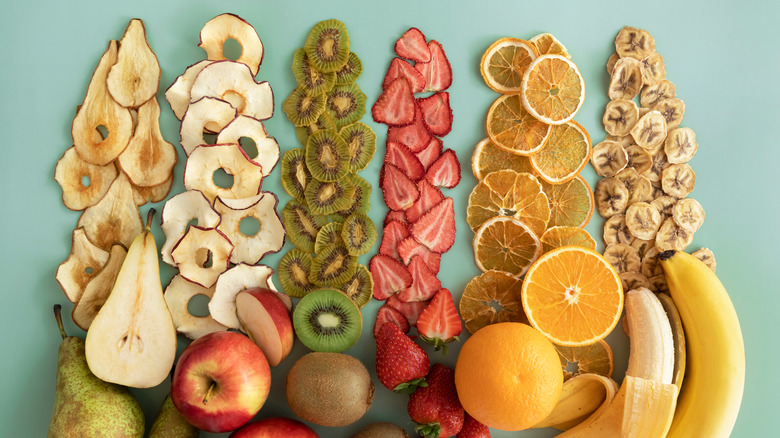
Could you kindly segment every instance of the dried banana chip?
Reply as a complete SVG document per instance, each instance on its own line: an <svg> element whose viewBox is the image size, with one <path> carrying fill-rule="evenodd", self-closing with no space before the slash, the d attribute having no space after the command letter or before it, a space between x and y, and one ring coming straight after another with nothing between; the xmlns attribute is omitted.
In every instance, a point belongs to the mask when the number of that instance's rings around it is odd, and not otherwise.
<svg viewBox="0 0 780 438"><path fill-rule="evenodd" d="M607 105L602 121L606 132L611 135L620 136L628 135L631 129L636 123L638 119L638 109L635 103L631 100L619 99L610 101Z"/></svg>
<svg viewBox="0 0 780 438"><path fill-rule="evenodd" d="M693 233L686 230L678 225L673 218L667 218L662 224L656 235L655 245L659 252L671 250L683 251L686 247L690 245L693 239Z"/></svg>
<svg viewBox="0 0 780 438"><path fill-rule="evenodd" d="M626 148L634 144L634 138L629 134L621 136L608 135L605 137L605 141L613 141L621 145L621 147Z"/></svg>
<svg viewBox="0 0 780 438"><path fill-rule="evenodd" d="M652 110L640 118L630 132L636 144L648 150L652 150L658 146L663 144L667 134L666 122L664 116L658 111Z"/></svg>
<svg viewBox="0 0 780 438"><path fill-rule="evenodd" d="M593 147L591 159L592 164L597 174L603 177L612 177L625 168L628 162L628 158L626 152L622 146L616 142L605 140Z"/></svg>
<svg viewBox="0 0 780 438"><path fill-rule="evenodd" d="M626 149L626 152L628 160L627 167L630 167L636 170L639 174L643 174L652 168L652 156L647 150L637 145L633 144Z"/></svg>
<svg viewBox="0 0 780 438"><path fill-rule="evenodd" d="M606 220L604 224L603 233L603 240L606 246L607 245L618 243L632 244L635 238L630 232L626 224L626 216L623 214L616 214Z"/></svg>
<svg viewBox="0 0 780 438"><path fill-rule="evenodd" d="M663 58L658 52L653 52L641 61L640 68L644 85L656 85L665 78L666 74L665 64Z"/></svg>
<svg viewBox="0 0 780 438"><path fill-rule="evenodd" d="M672 216L672 208L676 203L678 199L672 196L664 195L665 196L656 197L651 203L659 212L663 221Z"/></svg>
<svg viewBox="0 0 780 438"><path fill-rule="evenodd" d="M649 240L637 239L635 238L631 244L637 251L641 258L644 258L645 255L652 247L653 249L655 244L654 239Z"/></svg>
<svg viewBox="0 0 780 438"><path fill-rule="evenodd" d="M629 272L640 272L641 260L636 249L627 244L618 243L616 244L607 245L603 254L606 259L611 263L618 273Z"/></svg>
<svg viewBox="0 0 780 438"><path fill-rule="evenodd" d="M660 183L663 170L670 165L667 160L666 155L663 150L661 150L655 153L651 153L652 164L650 169L643 174L644 176L648 178L651 182Z"/></svg>
<svg viewBox="0 0 780 438"><path fill-rule="evenodd" d="M666 275L658 275L649 279L651 287L649 289L654 292L659 293L669 293L668 285L666 279Z"/></svg>
<svg viewBox="0 0 780 438"><path fill-rule="evenodd" d="M626 208L629 195L628 189L621 181L613 177L608 177L598 181L595 188L594 195L599 213L602 217L607 218L624 212Z"/></svg>
<svg viewBox="0 0 780 438"><path fill-rule="evenodd" d="M647 202L637 202L628 206L626 212L626 225L631 234L638 239L649 240L654 238L662 222L660 213L653 205Z"/></svg>
<svg viewBox="0 0 780 438"><path fill-rule="evenodd" d="M681 99L677 98L668 98L660 101L653 106L651 109L659 111L666 121L667 130L671 130L680 126L684 115L685 105Z"/></svg>
<svg viewBox="0 0 780 438"><path fill-rule="evenodd" d="M681 227L687 231L692 232L696 232L701 226L705 218L705 213L703 208L699 202L692 198L685 198L677 201L672 208L672 216L675 222Z"/></svg>
<svg viewBox="0 0 780 438"><path fill-rule="evenodd" d="M698 148L698 145L694 131L690 128L685 127L673 129L669 132L666 139L664 147L668 162L674 164L686 163L692 159Z"/></svg>
<svg viewBox="0 0 780 438"><path fill-rule="evenodd" d="M676 88L673 83L667 79L663 79L658 83L654 85L648 85L641 91L640 98L640 105L643 107L650 108L662 100L668 98L672 98L676 97Z"/></svg>
<svg viewBox="0 0 780 438"><path fill-rule="evenodd" d="M625 26L618 34L615 40L615 44L616 52L621 58L630 57L637 60L642 60L655 51L655 41L651 34L646 30Z"/></svg>
<svg viewBox="0 0 780 438"><path fill-rule="evenodd" d="M616 62L620 59L620 57L617 53L613 53L608 59L608 60L606 64L606 68L608 75L612 76Z"/></svg>
<svg viewBox="0 0 780 438"><path fill-rule="evenodd" d="M703 247L698 250L692 253L693 256L704 262L714 273L716 269L716 262L714 254L711 250L705 247Z"/></svg>
<svg viewBox="0 0 780 438"><path fill-rule="evenodd" d="M679 198L683 198L687 196L691 193L695 185L696 175L688 163L671 164L662 171L662 177L661 181L664 192L669 195Z"/></svg>
<svg viewBox="0 0 780 438"><path fill-rule="evenodd" d="M650 181L646 177L642 176L633 168L627 167L619 172L615 177L623 182L629 192L629 196L627 204L629 206L635 202L642 202L652 200L653 189Z"/></svg>
<svg viewBox="0 0 780 438"><path fill-rule="evenodd" d="M649 289L651 288L651 285L649 279L640 273L631 271L619 273L619 276L623 285L623 290L628 291L642 287Z"/></svg>
<svg viewBox="0 0 780 438"><path fill-rule="evenodd" d="M639 94L643 84L640 65L640 61L633 58L621 58L615 64L608 89L608 95L611 100L622 99L631 100Z"/></svg>
<svg viewBox="0 0 780 438"><path fill-rule="evenodd" d="M658 258L659 250L655 246L647 251L642 259L640 270L640 273L649 279L659 275L663 276L664 272L662 267Z"/></svg>

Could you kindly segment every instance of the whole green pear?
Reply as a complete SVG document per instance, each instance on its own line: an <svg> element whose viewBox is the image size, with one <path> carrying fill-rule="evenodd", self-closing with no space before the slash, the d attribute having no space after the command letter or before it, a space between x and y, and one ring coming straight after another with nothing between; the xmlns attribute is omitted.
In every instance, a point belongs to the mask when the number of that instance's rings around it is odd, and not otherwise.
<svg viewBox="0 0 780 438"><path fill-rule="evenodd" d="M199 435L199 429L189 423L180 413L173 403L169 393L161 407L157 417L152 425L148 438L197 438Z"/></svg>
<svg viewBox="0 0 780 438"><path fill-rule="evenodd" d="M127 388L102 381L91 372L86 362L84 341L76 336L67 336L62 323L61 307L58 303L53 310L63 339L59 349L55 399L48 435L49 438L70 437L76 438L91 437L144 437L145 425L142 408Z"/></svg>

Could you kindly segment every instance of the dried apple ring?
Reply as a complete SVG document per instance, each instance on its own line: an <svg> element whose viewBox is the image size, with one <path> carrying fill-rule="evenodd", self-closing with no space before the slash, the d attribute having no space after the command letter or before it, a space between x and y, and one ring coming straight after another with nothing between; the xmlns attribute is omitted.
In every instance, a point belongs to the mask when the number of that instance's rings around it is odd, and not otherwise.
<svg viewBox="0 0 780 438"><path fill-rule="evenodd" d="M72 241L71 252L67 259L58 267L56 274L56 279L62 288L66 296L70 301L75 303L79 301L87 284L102 268L108 260L109 256L109 252L100 248L91 242L87 237L83 228L76 228L72 234Z"/></svg>
<svg viewBox="0 0 780 438"><path fill-rule="evenodd" d="M218 196L224 199L239 199L254 196L260 193L263 178L261 166L247 157L238 144L218 144L214 145L201 145L194 149L187 161L184 173L184 185L187 190L200 190L213 203ZM220 187L214 180L214 173L221 169L233 177L233 184L229 187Z"/></svg>
<svg viewBox="0 0 780 438"><path fill-rule="evenodd" d="M264 177L269 175L279 159L280 153L280 148L277 141L274 137L269 137L267 131L261 121L245 115L240 115L227 124L219 133L216 139L217 143L240 143L240 140L245 137L250 139L254 142L256 150L250 153L243 147L242 148L249 158L258 163L262 168L262 172Z"/></svg>
<svg viewBox="0 0 780 438"><path fill-rule="evenodd" d="M182 147L187 155L189 156L195 148L202 144L207 144L203 136L204 131L218 132L231 121L237 117L237 111L228 102L212 97L204 97L190 104L183 116L180 130L181 142Z"/></svg>
<svg viewBox="0 0 780 438"><path fill-rule="evenodd" d="M65 206L72 210L83 210L97 203L106 193L117 174L117 168L112 164L102 166L94 165L85 161L79 156L74 147L66 149L62 157L57 163L55 170L54 179L59 183L63 190L62 199Z"/></svg>
<svg viewBox="0 0 780 438"><path fill-rule="evenodd" d="M241 45L241 55L236 61L247 65L250 69L253 76L257 74L264 55L264 46L254 27L240 17L234 14L226 13L217 16L208 21L201 30L199 47L206 50L208 60L226 60L223 50L224 43L231 38Z"/></svg>
<svg viewBox="0 0 780 438"><path fill-rule="evenodd" d="M222 232L215 228L204 228L196 226L190 226L184 235L176 244L171 252L171 257L178 268L181 276L188 280L206 288L212 287L220 275L228 269L230 256L233 249L233 244Z"/></svg>
<svg viewBox="0 0 780 438"><path fill-rule="evenodd" d="M185 233L191 220L196 220L195 225L205 228L216 228L220 221L220 216L211 203L200 191L192 190L181 193L174 196L165 203L161 215L161 227L166 239L161 249L162 260L174 267L175 263L171 255L172 249Z"/></svg>
<svg viewBox="0 0 780 438"><path fill-rule="evenodd" d="M214 320L209 314L201 317L194 315L187 309L191 299L196 296L201 295L211 299L214 293L214 287L206 288L188 281L182 276L177 274L171 280L164 292L164 297L171 314L174 324L178 332L191 339L197 339L210 333L227 330L227 328Z"/></svg>
<svg viewBox="0 0 780 438"><path fill-rule="evenodd" d="M215 287L215 292L209 304L209 312L218 323L233 329L242 329L236 313L236 296L242 291L253 288L264 288L277 291L272 281L273 269L264 265L250 265L241 263L235 266L218 277ZM289 309L292 301L287 297L282 297L283 294L279 294Z"/></svg>
<svg viewBox="0 0 780 438"><path fill-rule="evenodd" d="M274 101L273 92L268 81L256 82L248 67L244 64L227 60L225 61L217 61L203 68L196 77L191 89L191 101L196 101L204 97L215 97L229 102L238 112L260 120L265 120L272 117L274 109Z"/></svg>
<svg viewBox="0 0 780 438"><path fill-rule="evenodd" d="M276 210L278 199L274 193L264 191L261 198L255 203L247 208L238 210L230 208L218 198L215 203L215 207L221 216L221 221L218 227L234 244L234 249L231 255L230 262L236 264L242 263L257 264L266 254L278 252L285 243L285 229L280 216ZM260 227L254 234L247 234L241 229L242 221L248 218L254 218Z"/></svg>
<svg viewBox="0 0 780 438"><path fill-rule="evenodd" d="M201 70L214 61L208 60L203 60L187 67L182 75L178 76L174 82L170 86L165 93L166 98L177 119L181 120L184 115L191 100L191 96L190 92L194 81L197 75Z"/></svg>

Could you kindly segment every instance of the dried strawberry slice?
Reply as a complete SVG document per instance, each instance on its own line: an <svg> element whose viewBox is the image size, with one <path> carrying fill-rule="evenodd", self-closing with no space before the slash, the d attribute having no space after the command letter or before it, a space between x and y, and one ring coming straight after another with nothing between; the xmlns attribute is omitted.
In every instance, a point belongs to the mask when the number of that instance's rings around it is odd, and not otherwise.
<svg viewBox="0 0 780 438"><path fill-rule="evenodd" d="M380 254L386 255L400 260L401 257L398 251L398 246L400 242L409 237L409 232L406 226L400 222L393 220L391 220L384 226L382 239L379 250Z"/></svg>
<svg viewBox="0 0 780 438"><path fill-rule="evenodd" d="M394 49L397 55L403 58L418 62L429 62L431 59L431 53L425 37L423 33L418 29L413 27L408 30L396 41Z"/></svg>
<svg viewBox="0 0 780 438"><path fill-rule="evenodd" d="M391 62L382 84L383 90L388 88L392 81L400 77L404 77L408 80L414 94L415 93L422 92L426 84L426 80L418 70L408 62L396 57Z"/></svg>
<svg viewBox="0 0 780 438"><path fill-rule="evenodd" d="M402 302L424 301L432 298L435 293L441 288L441 281L436 277L436 273L430 269L421 256L414 256L407 267L412 279L412 284L404 290L400 292L398 297Z"/></svg>
<svg viewBox="0 0 780 438"><path fill-rule="evenodd" d="M413 281L411 274L407 268L399 261L383 254L377 254L369 261L369 269L374 283L373 290L373 298L380 300L384 300L395 294L405 290L411 286Z"/></svg>
<svg viewBox="0 0 780 438"><path fill-rule="evenodd" d="M394 165L404 172L413 181L420 181L425 175L425 169L416 156L407 146L399 142L388 142L386 145L386 154L384 160L386 163L390 163Z"/></svg>
<svg viewBox="0 0 780 438"><path fill-rule="evenodd" d="M410 207L406 211L406 219L411 223L415 222L420 217L444 199L444 196L439 189L423 178L416 184L420 195L417 201Z"/></svg>
<svg viewBox="0 0 780 438"><path fill-rule="evenodd" d="M406 78L400 77L389 84L388 88L384 90L375 103L372 108L373 121L394 126L402 126L414 123L416 107L413 93L409 82Z"/></svg>
<svg viewBox="0 0 780 438"><path fill-rule="evenodd" d="M410 226L410 235L433 252L441 254L449 250L454 243L456 230L453 199L447 197L422 216Z"/></svg>
<svg viewBox="0 0 780 438"><path fill-rule="evenodd" d="M429 168L425 176L426 181L435 186L439 187L454 188L459 182L461 178L461 169L459 161L455 153L452 149L448 149ZM410 218L409 221L415 221Z"/></svg>
<svg viewBox="0 0 780 438"><path fill-rule="evenodd" d="M408 303L401 301L397 294L391 296L386 300L386 304L396 309L404 315L411 326L416 326L419 316L429 303L429 301L413 302L408 302Z"/></svg>
<svg viewBox="0 0 780 438"><path fill-rule="evenodd" d="M446 344L458 340L458 336L462 331L463 326L455 306L453 298L450 291L445 288L441 288L433 297L429 305L420 313L417 323L417 329L422 339L435 347L435 350L443 349L446 354Z"/></svg>
<svg viewBox="0 0 780 438"><path fill-rule="evenodd" d="M410 179L404 172L394 165L390 163L385 163L382 168L380 178L380 183L384 197L385 203L391 210L404 210L410 207L419 197L419 193L416 183Z"/></svg>
<svg viewBox="0 0 780 438"><path fill-rule="evenodd" d="M389 210L383 222L383 227L387 226L390 221L397 221L407 226L409 223L406 217L405 210L394 211L396 210Z"/></svg>
<svg viewBox="0 0 780 438"><path fill-rule="evenodd" d="M419 99L417 101L422 114L422 119L427 129L431 134L442 137L446 135L451 131L453 118L452 112L449 101L449 92L438 92L428 97Z"/></svg>
<svg viewBox="0 0 780 438"><path fill-rule="evenodd" d="M410 148L413 152L417 153L427 147L432 138L422 119L422 113L418 107L415 111L415 118L414 122L406 126L400 127L391 127L388 129L387 142L394 141L400 142Z"/></svg>
<svg viewBox="0 0 780 438"><path fill-rule="evenodd" d="M432 272L438 273L440 269L441 254L434 253L411 237L407 237L399 242L397 247L397 251L403 263L408 266L414 256L420 256Z"/></svg>
<svg viewBox="0 0 780 438"><path fill-rule="evenodd" d="M386 304L379 308L376 319L373 331L374 337L378 338L379 328L385 323L392 323L398 326L403 333L408 333L410 329L410 324L406 317L401 312L395 308Z"/></svg>
<svg viewBox="0 0 780 438"><path fill-rule="evenodd" d="M416 155L426 170L441 156L443 149L443 145L442 140L434 136L431 136L428 145L423 149L416 153Z"/></svg>
<svg viewBox="0 0 780 438"><path fill-rule="evenodd" d="M415 68L420 71L426 79L426 86L424 91L443 91L450 87L452 83L452 70L449 62L440 43L432 39L428 44L429 49L431 54L431 58L430 62L420 62L415 64Z"/></svg>

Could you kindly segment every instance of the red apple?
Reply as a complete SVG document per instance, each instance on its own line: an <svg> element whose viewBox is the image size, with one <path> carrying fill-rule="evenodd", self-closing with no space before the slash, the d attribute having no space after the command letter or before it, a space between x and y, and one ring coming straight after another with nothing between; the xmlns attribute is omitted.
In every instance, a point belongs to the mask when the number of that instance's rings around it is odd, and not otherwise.
<svg viewBox="0 0 780 438"><path fill-rule="evenodd" d="M218 433L232 431L244 425L254 417L266 401L270 390L271 380L270 368L262 350L247 337L237 332L212 332L192 342L182 353L176 365L172 382L171 394L174 405L189 422L198 428L209 432Z"/></svg>
<svg viewBox="0 0 780 438"><path fill-rule="evenodd" d="M310 427L300 421L283 417L273 417L253 422L246 425L232 433L228 438L320 438Z"/></svg>
<svg viewBox="0 0 780 438"><path fill-rule="evenodd" d="M253 288L240 292L236 297L236 313L242 329L262 350L271 366L277 366L290 352L294 342L294 331L290 313L286 305L278 296L276 292L262 288Z"/></svg>

